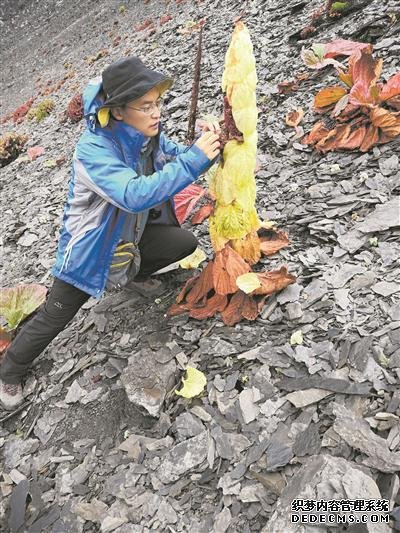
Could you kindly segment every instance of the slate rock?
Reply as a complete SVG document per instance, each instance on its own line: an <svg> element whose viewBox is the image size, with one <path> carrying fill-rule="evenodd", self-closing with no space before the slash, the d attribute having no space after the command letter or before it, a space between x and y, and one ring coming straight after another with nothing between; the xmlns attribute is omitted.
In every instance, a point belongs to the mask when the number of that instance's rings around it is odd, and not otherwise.
<svg viewBox="0 0 400 533"><path fill-rule="evenodd" d="M203 431L202 433L175 446L162 457L160 465L157 470L157 475L163 483L170 483L177 480L189 471L203 463L207 457L209 442L208 431Z"/></svg>
<svg viewBox="0 0 400 533"><path fill-rule="evenodd" d="M351 253L353 253L360 249L365 243L367 241L367 237L363 233L357 229L353 229L339 236L337 240L340 246L345 250Z"/></svg>
<svg viewBox="0 0 400 533"><path fill-rule="evenodd" d="M156 515L157 519L164 528L169 524L175 524L178 520L178 516L175 510L169 502L164 498L159 505Z"/></svg>
<svg viewBox="0 0 400 533"><path fill-rule="evenodd" d="M201 433L205 430L204 426L201 422L198 417L195 416L188 412L184 412L177 417L175 421L175 429L179 438L179 440L183 440L192 437Z"/></svg>
<svg viewBox="0 0 400 533"><path fill-rule="evenodd" d="M363 464L380 470L381 472L392 473L400 471L400 452L391 452L388 447L387 441L373 432L366 421L339 404L334 404L333 410L336 418L333 428L336 433L351 446L355 449L360 451L368 457L362 459Z"/></svg>
<svg viewBox="0 0 400 533"><path fill-rule="evenodd" d="M366 268L361 265L357 264L352 264L348 263L339 266L339 267L336 266L329 270L325 272L322 277L326 281L335 289L341 288L352 278L357 274L362 274L365 272Z"/></svg>
<svg viewBox="0 0 400 533"><path fill-rule="evenodd" d="M280 424L276 432L272 436L267 445L265 451L267 465L266 470L269 471L274 471L280 467L287 465L294 455L292 447L292 441L288 436L289 428L282 424Z"/></svg>
<svg viewBox="0 0 400 533"><path fill-rule="evenodd" d="M17 532L24 523L25 519L25 514L26 502L29 491L29 487L30 483L26 478L17 484L14 489L11 496L10 501L10 509L9 524L11 533Z"/></svg>
<svg viewBox="0 0 400 533"><path fill-rule="evenodd" d="M302 390L313 388L318 388L339 393L354 395L368 395L371 389L371 385L368 383L353 383L344 379L328 378L320 376L311 376L306 378L285 378L279 381L276 385L278 388L291 391Z"/></svg>
<svg viewBox="0 0 400 533"><path fill-rule="evenodd" d="M297 471L283 491L277 502L276 508L266 526L262 529L260 533L303 533L307 532L307 527L298 523L292 523L291 518L293 514L291 507L294 500L367 499L377 499L381 497L378 486L372 478L359 469L358 465L344 459L321 454L313 457ZM367 526L367 531L371 533L389 533L390 529L386 524L369 524ZM326 531L326 526L322 524L311 529L321 533ZM326 513L313 511L317 516L326 515Z"/></svg>
<svg viewBox="0 0 400 533"><path fill-rule="evenodd" d="M279 495L281 494L286 484L285 478L283 476L280 472L267 472L263 473L252 471L251 474L256 479L265 487L270 491L274 492L274 494Z"/></svg>
<svg viewBox="0 0 400 533"><path fill-rule="evenodd" d="M297 302L303 288L302 286L296 283L291 285L290 285L278 294L277 293L276 299L278 303L282 305L287 303L290 302Z"/></svg>
<svg viewBox="0 0 400 533"><path fill-rule="evenodd" d="M296 456L301 457L308 455L314 455L319 453L321 448L321 439L319 433L318 425L312 422L305 430L297 434L293 447L293 451Z"/></svg>
<svg viewBox="0 0 400 533"><path fill-rule="evenodd" d="M3 449L4 467L10 470L18 466L23 456L33 453L38 449L39 445L39 439L23 439L15 437L11 437L5 444Z"/></svg>
<svg viewBox="0 0 400 533"><path fill-rule="evenodd" d="M156 417L160 415L165 396L175 385L176 373L177 368L174 359L163 363L156 361L151 351L142 350L133 354L129 359L128 365L123 371L120 378L128 397L129 401L138 407L142 408L152 416Z"/></svg>
<svg viewBox="0 0 400 533"><path fill-rule="evenodd" d="M101 523L105 517L108 510L108 506L100 500L93 498L90 503L84 502L78 502L74 507L74 512L79 516L86 521L89 521L97 523Z"/></svg>
<svg viewBox="0 0 400 533"><path fill-rule="evenodd" d="M400 226L400 219L399 198L395 196L393 199L377 206L373 212L366 216L364 220L356 225L356 230L365 233L379 232L395 227Z"/></svg>
<svg viewBox="0 0 400 533"><path fill-rule="evenodd" d="M371 287L373 291L377 294L387 297L392 295L396 293L400 290L400 283L395 282L391 282L381 281Z"/></svg>
<svg viewBox="0 0 400 533"><path fill-rule="evenodd" d="M316 388L309 388L311 389L302 390L293 392L286 395L285 399L289 401L297 408L301 408L309 405L319 401L324 398L332 394L332 391L325 390Z"/></svg>
<svg viewBox="0 0 400 533"><path fill-rule="evenodd" d="M302 305L303 309L306 309L310 307L324 296L327 292L327 284L324 280L317 279L308 284L303 291L302 298L303 298Z"/></svg>
<svg viewBox="0 0 400 533"><path fill-rule="evenodd" d="M291 303L287 304L286 308L286 312L289 320L293 320L301 318L303 314L302 305L298 302L293 302L295 303Z"/></svg>
<svg viewBox="0 0 400 533"><path fill-rule="evenodd" d="M262 398L260 392L257 388L253 387L244 389L239 395L239 404L240 408L243 418L245 424L248 424L257 418L257 417L261 408L254 403L258 401Z"/></svg>
<svg viewBox="0 0 400 533"><path fill-rule="evenodd" d="M231 523L232 517L231 513L228 507L224 507L222 511L215 516L215 520L213 529L213 533L225 533L229 527L230 523Z"/></svg>
<svg viewBox="0 0 400 533"><path fill-rule="evenodd" d="M384 159L385 158L379 158L378 164L381 171L384 176L389 176L395 172L399 167L399 160L398 155L394 154L388 158Z"/></svg>

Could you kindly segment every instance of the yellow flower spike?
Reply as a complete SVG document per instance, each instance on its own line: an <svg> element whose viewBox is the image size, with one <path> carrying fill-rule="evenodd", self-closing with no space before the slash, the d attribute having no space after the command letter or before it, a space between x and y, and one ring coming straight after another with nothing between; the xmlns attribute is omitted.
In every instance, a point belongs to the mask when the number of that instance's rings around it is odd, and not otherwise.
<svg viewBox="0 0 400 533"><path fill-rule="evenodd" d="M176 390L175 393L185 398L192 398L202 393L206 385L206 378L204 374L200 371L195 368L191 367L186 367L186 378L182 378L183 386L181 390Z"/></svg>
<svg viewBox="0 0 400 533"><path fill-rule="evenodd" d="M254 77L255 69L255 58L253 54L253 48L249 33L241 20L236 25L233 33L231 42L226 53L225 60L225 68L222 80L222 90L227 93L229 99L230 87L233 84L243 82L246 78L249 75Z"/></svg>
<svg viewBox="0 0 400 533"><path fill-rule="evenodd" d="M216 200L216 206L209 222L209 228L212 245L216 251L221 250L227 242L250 264L257 262L260 257L260 246L257 231L261 225L255 208L256 194L256 185L254 173L256 164L257 142L257 133L256 129L258 113L255 93L257 78L253 48L249 33L243 22L239 21L236 25L225 58L225 67L222 80L222 88L232 109L232 115L237 128L243 135L243 142L233 139L227 142L223 151L223 157L210 184L210 189Z"/></svg>

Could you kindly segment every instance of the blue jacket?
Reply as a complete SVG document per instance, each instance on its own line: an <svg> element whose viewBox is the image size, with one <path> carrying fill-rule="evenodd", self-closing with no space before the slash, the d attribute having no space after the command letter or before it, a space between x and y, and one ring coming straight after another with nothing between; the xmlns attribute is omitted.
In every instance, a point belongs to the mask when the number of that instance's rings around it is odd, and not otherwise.
<svg viewBox="0 0 400 533"><path fill-rule="evenodd" d="M155 172L150 176L140 175L140 151L146 139L142 133L121 121L111 120L107 127L101 128L96 119L96 112L102 103L101 80L96 78L90 82L83 95L87 127L77 144L73 159L72 173L55 264L52 270L54 276L96 297L100 297L104 290L115 250L128 213L136 213L134 244L138 244L145 226L149 209L166 201L195 180L210 166L211 162L200 149L193 145L189 147L172 142L161 132L157 137L157 146L153 155Z"/></svg>

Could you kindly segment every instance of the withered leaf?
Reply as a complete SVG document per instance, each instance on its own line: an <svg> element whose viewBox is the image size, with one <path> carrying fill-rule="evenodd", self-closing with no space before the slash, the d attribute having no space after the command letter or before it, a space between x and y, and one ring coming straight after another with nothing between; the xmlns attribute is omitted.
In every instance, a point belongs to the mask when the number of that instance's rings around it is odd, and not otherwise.
<svg viewBox="0 0 400 533"><path fill-rule="evenodd" d="M370 124L368 128L363 141L360 147L361 152L366 152L372 147L378 143L379 139L379 131L377 127L376 127L372 124Z"/></svg>
<svg viewBox="0 0 400 533"><path fill-rule="evenodd" d="M186 296L186 302L193 305L198 304L201 300L205 300L208 294L214 287L213 280L213 275L214 263L210 262L199 275L196 282Z"/></svg>
<svg viewBox="0 0 400 533"><path fill-rule="evenodd" d="M214 316L218 312L224 311L228 303L227 295L215 294L208 299L203 307L196 308L192 308L188 314L193 318L201 320Z"/></svg>
<svg viewBox="0 0 400 533"><path fill-rule="evenodd" d="M286 124L291 127L295 127L299 125L302 120L304 116L304 112L303 108L300 107L287 113L285 119Z"/></svg>
<svg viewBox="0 0 400 533"><path fill-rule="evenodd" d="M230 246L226 245L223 250L216 253L214 261L214 265L212 273L213 279L213 286L217 294L228 294L235 293L237 290L236 280L238 276L250 271L250 267L238 253Z"/></svg>
<svg viewBox="0 0 400 533"><path fill-rule="evenodd" d="M261 287L255 290L252 294L255 295L270 295L276 292L281 290L291 284L295 283L296 279L292 274L290 274L285 266L283 266L278 270L257 274L261 284Z"/></svg>
<svg viewBox="0 0 400 533"><path fill-rule="evenodd" d="M176 316L185 313L191 309L191 304L177 303L175 303L171 305L166 314L170 317Z"/></svg>
<svg viewBox="0 0 400 533"><path fill-rule="evenodd" d="M354 54L358 50L368 50L372 53L372 45L368 43L364 43L343 39L338 39L325 44L324 45L324 57L328 58L330 57L332 58L341 55L345 55L349 56Z"/></svg>
<svg viewBox="0 0 400 533"><path fill-rule="evenodd" d="M386 84L384 84L380 92L380 97L381 101L386 101L400 95L400 72L398 72L390 78Z"/></svg>
<svg viewBox="0 0 400 533"><path fill-rule="evenodd" d="M229 241L229 243L236 252L248 263L252 265L258 262L261 256L260 244L260 240L258 236L257 232L251 232L241 239L237 239Z"/></svg>
<svg viewBox="0 0 400 533"><path fill-rule="evenodd" d="M314 108L323 108L329 106L338 102L341 98L347 94L347 89L343 87L339 86L335 86L331 87L327 87L319 91L316 95L314 99Z"/></svg>
<svg viewBox="0 0 400 533"><path fill-rule="evenodd" d="M330 131L322 121L318 121L313 127L311 131L302 139L302 143L305 144L314 144L326 137Z"/></svg>
<svg viewBox="0 0 400 533"><path fill-rule="evenodd" d="M394 137L400 134L400 112L390 112L380 107L372 110L370 116L373 125L382 129L385 134L389 137Z"/></svg>
<svg viewBox="0 0 400 533"><path fill-rule="evenodd" d="M260 249L262 253L266 256L272 255L276 253L281 249L289 245L289 241L287 233L281 230L271 230L265 235L260 237Z"/></svg>

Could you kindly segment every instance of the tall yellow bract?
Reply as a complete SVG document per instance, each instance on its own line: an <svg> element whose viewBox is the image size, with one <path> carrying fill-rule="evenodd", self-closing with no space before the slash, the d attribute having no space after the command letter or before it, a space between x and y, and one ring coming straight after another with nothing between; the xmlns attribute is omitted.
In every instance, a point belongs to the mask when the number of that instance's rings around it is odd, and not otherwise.
<svg viewBox="0 0 400 533"><path fill-rule="evenodd" d="M215 207L209 221L210 238L215 252L215 257L198 276L189 279L177 297L177 302L169 309L169 316L187 312L192 318L202 319L214 316L219 311L226 325L233 325L242 319L255 320L268 296L294 282L295 278L284 267L272 272L252 273L250 266L258 262L262 253L269 255L288 245L287 235L282 232L272 232L268 237L260 239L258 234L261 224L255 208L256 196L255 174L257 146L256 64L249 32L240 20L235 27L230 45L226 54L222 85L224 93L224 125L222 135L224 146L222 156L215 172L209 180L210 193L215 199Z"/></svg>

